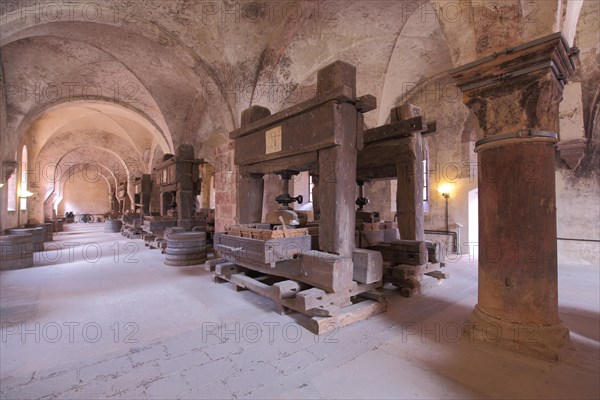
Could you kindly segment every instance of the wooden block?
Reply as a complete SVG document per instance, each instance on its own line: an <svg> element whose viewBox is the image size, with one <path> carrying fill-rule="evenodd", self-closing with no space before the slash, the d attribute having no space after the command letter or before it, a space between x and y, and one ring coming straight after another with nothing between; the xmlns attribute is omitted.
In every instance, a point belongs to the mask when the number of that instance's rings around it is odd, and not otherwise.
<svg viewBox="0 0 600 400"><path fill-rule="evenodd" d="M421 265L416 266L414 265L401 264L391 267L386 273L396 279L408 281L417 281L421 279L425 271L425 267Z"/></svg>
<svg viewBox="0 0 600 400"><path fill-rule="evenodd" d="M274 295L274 291L272 287L245 275L238 274L234 274L229 277L229 281L235 284L236 286L251 290L256 293L273 300L277 300Z"/></svg>
<svg viewBox="0 0 600 400"><path fill-rule="evenodd" d="M276 210L271 212L267 213L265 223L276 225L280 225L281 223L279 219L280 215L283 218L286 225L292 225L297 224L298 218L299 218L297 213L293 211L289 210Z"/></svg>
<svg viewBox="0 0 600 400"><path fill-rule="evenodd" d="M353 253L353 262L354 266L353 271L353 280L361 283L370 284L381 280L383 273L383 259L380 252L363 249L356 249Z"/></svg>
<svg viewBox="0 0 600 400"><path fill-rule="evenodd" d="M377 108L377 100L375 96L371 95L364 95L357 98L356 102L356 106L357 110L361 113L365 113L373 110Z"/></svg>
<svg viewBox="0 0 600 400"><path fill-rule="evenodd" d="M323 298L326 296L326 292L320 289L316 288L312 288L299 292L296 297L297 299L297 306L302 310L306 311L315 308L319 307L322 303Z"/></svg>
<svg viewBox="0 0 600 400"><path fill-rule="evenodd" d="M295 210L299 217L306 220L306 223L314 222L315 221L314 216L314 211L312 210Z"/></svg>
<svg viewBox="0 0 600 400"><path fill-rule="evenodd" d="M241 127L245 127L250 124L271 115L271 113L269 109L265 107L254 105L247 109L242 112L241 121Z"/></svg>
<svg viewBox="0 0 600 400"><path fill-rule="evenodd" d="M225 262L215 265L215 274L221 276L225 275L225 276L234 274L239 272L239 267L234 264L235 263L228 262Z"/></svg>
<svg viewBox="0 0 600 400"><path fill-rule="evenodd" d="M384 243L385 235L385 231L381 230L374 231L365 231L361 232L361 243L365 243L363 244L367 247L375 246Z"/></svg>
<svg viewBox="0 0 600 400"><path fill-rule="evenodd" d="M301 286L298 282L290 280L279 282L273 284L274 289L276 294L276 297L280 299L292 298L296 296L301 290Z"/></svg>
<svg viewBox="0 0 600 400"><path fill-rule="evenodd" d="M390 245L384 244L370 247L370 249L382 252L383 257L385 261L397 264L422 265L427 263L428 255L425 243L424 241L406 240L398 240L396 241L392 241Z"/></svg>
<svg viewBox="0 0 600 400"><path fill-rule="evenodd" d="M425 294L427 293L438 286L442 283L442 280L432 276L424 275L422 280L419 281L419 290L420 294Z"/></svg>
<svg viewBox="0 0 600 400"><path fill-rule="evenodd" d="M421 116L423 115L421 108L409 103L404 103L399 106L392 109L390 113L391 115L391 121L394 122L408 119Z"/></svg>
<svg viewBox="0 0 600 400"><path fill-rule="evenodd" d="M284 260L294 259L298 254L306 251L310 251L311 247L311 236L307 235L295 236L283 238L267 240L252 239L251 237L239 237L218 233L214 235L214 243L213 247L219 252L221 256L231 261L244 260L269 265Z"/></svg>
<svg viewBox="0 0 600 400"><path fill-rule="evenodd" d="M364 293L373 291L382 286L382 281L370 284L360 284L353 282L352 288L336 293L329 293L315 288L305 289L298 293L296 297L281 300L282 304L287 307L303 313L310 316L331 316L338 312L340 308L346 307L352 304L351 299Z"/></svg>
<svg viewBox="0 0 600 400"><path fill-rule="evenodd" d="M330 317L312 317L309 323L310 329L313 333L318 335L329 332L367 318L371 316L376 315L385 311L387 305L371 300L366 300L366 301L354 304L342 309L337 315Z"/></svg>
<svg viewBox="0 0 600 400"><path fill-rule="evenodd" d="M363 221L361 222L372 224L373 222L377 222L376 218L374 213L370 212L360 211L356 211L356 221Z"/></svg>
<svg viewBox="0 0 600 400"><path fill-rule="evenodd" d="M218 259L214 259L206 261L204 265L204 269L209 272L211 272L215 270L215 266L218 264L228 261L222 258L216 258Z"/></svg>
<svg viewBox="0 0 600 400"><path fill-rule="evenodd" d="M342 61L336 61L320 69L317 73L317 97L325 97L335 89L344 86L350 87L352 91L351 95L353 99L356 97L356 68L352 65Z"/></svg>
<svg viewBox="0 0 600 400"><path fill-rule="evenodd" d="M440 244L437 242L426 241L426 245L428 253L428 261L434 263L438 263L441 261L440 252Z"/></svg>
<svg viewBox="0 0 600 400"><path fill-rule="evenodd" d="M384 243L390 243L394 241L400 240L400 236L399 231L397 228L389 228L391 229L386 229L382 232L384 232Z"/></svg>
<svg viewBox="0 0 600 400"><path fill-rule="evenodd" d="M300 254L295 258L283 261L274 262L270 264L265 264L260 260L254 260L244 257L238 257L237 255L224 253L223 257L245 268L271 275L282 277L311 285L331 293L337 293L346 291L355 283L352 279L353 273L353 265L350 258L344 258L337 255L315 251L307 251ZM310 240L310 236L306 236Z"/></svg>
<svg viewBox="0 0 600 400"><path fill-rule="evenodd" d="M300 264L300 281L320 287L325 288L325 290L333 292L338 292L349 289L352 285L353 277L353 264L351 259L332 254L316 251L311 251L299 254Z"/></svg>
<svg viewBox="0 0 600 400"><path fill-rule="evenodd" d="M427 275L433 277L437 279L448 279L450 276L448 272L436 270L436 271L429 272L424 275Z"/></svg>

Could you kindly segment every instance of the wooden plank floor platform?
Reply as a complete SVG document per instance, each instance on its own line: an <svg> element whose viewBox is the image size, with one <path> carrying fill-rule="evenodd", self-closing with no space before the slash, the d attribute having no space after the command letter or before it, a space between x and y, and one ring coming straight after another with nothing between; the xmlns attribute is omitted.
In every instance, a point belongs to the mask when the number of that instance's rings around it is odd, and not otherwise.
<svg viewBox="0 0 600 400"><path fill-rule="evenodd" d="M213 279L215 283L229 282L233 284L236 291L249 290L272 300L276 305L276 309L281 315L290 311L300 312L310 318L306 327L315 334L319 335L386 311L386 303L384 297L375 290L381 286L381 281L369 284L360 284L356 282L347 291L339 293L331 293L300 282L255 271L235 264L223 259L216 259L205 262L205 269L213 273Z"/></svg>

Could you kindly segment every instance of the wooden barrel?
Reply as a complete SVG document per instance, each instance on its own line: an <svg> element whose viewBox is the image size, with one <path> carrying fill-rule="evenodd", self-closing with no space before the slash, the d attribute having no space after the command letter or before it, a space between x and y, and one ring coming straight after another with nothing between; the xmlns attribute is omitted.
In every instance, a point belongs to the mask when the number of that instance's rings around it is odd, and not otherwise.
<svg viewBox="0 0 600 400"><path fill-rule="evenodd" d="M30 227L28 228L16 228L8 229L7 232L10 235L30 235L31 237L30 241L32 244L32 251L37 252L44 251L44 235L45 233L43 227Z"/></svg>
<svg viewBox="0 0 600 400"><path fill-rule="evenodd" d="M119 220L108 220L104 222L104 232L107 233L117 233L121 231L122 226L122 222Z"/></svg>
<svg viewBox="0 0 600 400"><path fill-rule="evenodd" d="M43 234L44 240L44 242L48 242L53 241L53 224L51 223L41 223L39 224L27 224L26 227L29 228L34 228L38 227L43 228L44 236Z"/></svg>
<svg viewBox="0 0 600 400"><path fill-rule="evenodd" d="M185 232L177 231L175 232L170 232L166 234L167 242L165 264L171 266L183 266L203 264L206 260L206 232Z"/></svg>
<svg viewBox="0 0 600 400"><path fill-rule="evenodd" d="M12 235L0 235L0 270L6 270L26 268L33 266L33 247L32 240L33 236L30 234L22 234Z"/></svg>

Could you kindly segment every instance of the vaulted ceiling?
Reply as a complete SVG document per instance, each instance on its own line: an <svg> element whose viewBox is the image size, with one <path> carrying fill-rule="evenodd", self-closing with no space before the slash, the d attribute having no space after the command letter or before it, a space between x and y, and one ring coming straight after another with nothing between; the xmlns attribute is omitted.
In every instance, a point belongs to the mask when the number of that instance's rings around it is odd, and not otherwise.
<svg viewBox="0 0 600 400"><path fill-rule="evenodd" d="M445 73L449 69L497 50L561 30L572 40L582 5L587 18L594 18L596 0L547 0L459 1L369 0L262 2L174 0L147 0L131 2L77 2L70 6L60 2L35 0L5 3L0 9L0 54L4 92L2 147L15 149L29 137L31 160L47 164L70 160L101 165L111 171L115 160L122 164L124 177L150 171L154 161L183 143L193 143L198 156L211 160L214 148L226 142L227 133L239 126L241 111L253 104L269 107L272 113L313 95L316 81L315 71L338 58L357 66L358 94L375 94L379 107L366 115L366 126L384 124L393 105L416 85ZM38 189L43 200L60 187L58 172L54 181ZM585 26L584 32L594 31L593 26Z"/></svg>

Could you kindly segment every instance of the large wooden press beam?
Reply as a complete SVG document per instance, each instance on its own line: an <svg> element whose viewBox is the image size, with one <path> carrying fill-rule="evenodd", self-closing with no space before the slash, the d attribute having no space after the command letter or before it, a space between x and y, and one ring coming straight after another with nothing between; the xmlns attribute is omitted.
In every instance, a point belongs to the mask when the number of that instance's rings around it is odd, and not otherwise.
<svg viewBox="0 0 600 400"><path fill-rule="evenodd" d="M436 132L436 122L425 122L422 116L417 116L404 120L394 121L389 124L374 128L365 131L364 136L364 148L358 153L357 170L357 179L366 181L373 180L390 179L398 177L397 165L399 160L405 160L412 165L413 161L410 155L413 151L410 139L419 132L423 137ZM391 114L395 115L393 108Z"/></svg>
<svg viewBox="0 0 600 400"><path fill-rule="evenodd" d="M407 240L424 240L423 191L423 135L434 133L436 129L436 122L426 123L420 114L420 109L409 104L405 104L390 110L391 123L386 125L367 130L364 134L364 149L358 153L357 170L357 179L365 181L371 180L396 178L398 180L396 205L397 205L398 224L401 238Z"/></svg>
<svg viewBox="0 0 600 400"><path fill-rule="evenodd" d="M262 175L284 169L302 171L319 171L319 200L321 213L319 239L319 249L351 258L354 247L354 232L355 218L353 197L355 189L357 149L362 147L362 113L375 108L375 97L368 95L356 99L356 70L352 65L338 61L319 70L317 78L317 92L314 98L272 115L267 108L255 106L243 111L241 128L230 133L230 138L236 141L235 163L240 167L241 176L238 197L238 214L241 223L260 222L259 214L263 193Z"/></svg>
<svg viewBox="0 0 600 400"><path fill-rule="evenodd" d="M201 159L196 159L194 149L191 144L181 144L176 150L175 156L162 161L156 165L153 169L158 179L161 193L161 215L166 214L165 194L174 191L176 192L177 214L177 225L191 231L195 205L195 199L201 182L198 166L205 162Z"/></svg>

